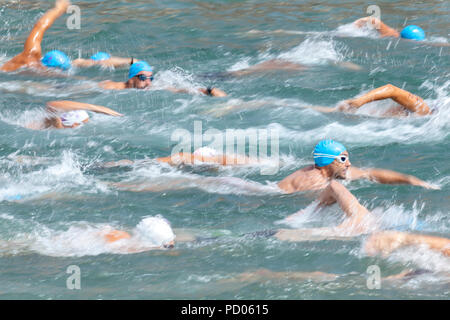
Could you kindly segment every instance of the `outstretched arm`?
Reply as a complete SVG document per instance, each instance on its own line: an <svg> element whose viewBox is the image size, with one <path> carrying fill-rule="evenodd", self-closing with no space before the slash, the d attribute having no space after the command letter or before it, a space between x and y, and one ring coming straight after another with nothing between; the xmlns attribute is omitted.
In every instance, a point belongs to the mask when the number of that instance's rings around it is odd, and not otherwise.
<svg viewBox="0 0 450 320"><path fill-rule="evenodd" d="M45 33L59 17L65 13L71 2L67 0L57 0L54 8L46 12L38 21L30 33L25 43L23 52L13 58L2 66L1 70L7 72L16 70L23 66L39 62L42 56L41 43Z"/></svg>
<svg viewBox="0 0 450 320"><path fill-rule="evenodd" d="M51 101L46 104L50 111L65 111L63 112L78 110L85 110L94 112L101 113L113 116L123 116L123 115L113 110L106 107L100 106L85 103L63 100L59 101Z"/></svg>
<svg viewBox="0 0 450 320"><path fill-rule="evenodd" d="M429 189L440 189L418 178L411 175L407 175L397 172L389 170L372 168L368 169L362 169L351 166L347 172L347 179L350 180L366 179L383 184L408 184L416 186L420 186Z"/></svg>
<svg viewBox="0 0 450 320"><path fill-rule="evenodd" d="M224 97L228 95L223 91L217 88L213 88L207 87L209 88L204 88L198 89L198 92L203 94L205 95L217 97ZM174 93L190 93L190 91L186 89L181 89L170 87L165 89Z"/></svg>
<svg viewBox="0 0 450 320"><path fill-rule="evenodd" d="M90 67L100 65L100 66L111 67L116 67L129 66L132 61L137 62L140 60L129 58L111 57L110 59L102 60L96 61L98 60L86 59L78 59L74 60L72 64L77 67Z"/></svg>
<svg viewBox="0 0 450 320"><path fill-rule="evenodd" d="M387 85L377 88L369 92L358 98L352 99L346 101L340 106L337 108L341 111L345 111L351 108L358 108L369 102L386 99L390 98L411 112L421 115L427 115L431 113L431 111L427 104L423 100L423 99L405 90L399 88L388 83Z"/></svg>
<svg viewBox="0 0 450 320"><path fill-rule="evenodd" d="M396 38L400 37L400 33L396 30L390 27L384 23L379 19L374 17L366 17L359 19L354 22L355 25L360 28L368 24L372 26L380 33L381 37L396 37Z"/></svg>
<svg viewBox="0 0 450 320"><path fill-rule="evenodd" d="M367 254L374 255L381 253L382 255L386 256L395 250L402 247L414 245L426 245L433 250L439 251L445 255L450 257L450 239L446 238L414 234L392 231L387 231L374 234L368 239L364 247Z"/></svg>

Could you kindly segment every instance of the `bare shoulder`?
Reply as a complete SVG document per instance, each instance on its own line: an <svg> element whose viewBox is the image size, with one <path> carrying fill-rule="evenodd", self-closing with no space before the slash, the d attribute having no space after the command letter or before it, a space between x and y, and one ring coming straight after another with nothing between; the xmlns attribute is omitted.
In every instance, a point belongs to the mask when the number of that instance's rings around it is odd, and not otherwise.
<svg viewBox="0 0 450 320"><path fill-rule="evenodd" d="M108 80L106 81L100 82L99 85L102 88L108 90L121 90L125 89L125 84L122 82L116 82Z"/></svg>

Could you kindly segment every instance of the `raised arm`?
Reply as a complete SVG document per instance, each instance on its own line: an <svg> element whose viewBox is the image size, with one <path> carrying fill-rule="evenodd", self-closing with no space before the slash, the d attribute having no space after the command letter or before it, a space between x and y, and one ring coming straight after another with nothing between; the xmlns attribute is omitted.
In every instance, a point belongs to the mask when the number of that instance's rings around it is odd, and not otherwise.
<svg viewBox="0 0 450 320"><path fill-rule="evenodd" d="M374 17L366 17L359 19L354 22L355 25L360 28L364 26L365 25L370 25L374 28L379 32L381 37L396 37L396 38L400 37L400 33L397 30L390 27L384 23L379 19Z"/></svg>
<svg viewBox="0 0 450 320"><path fill-rule="evenodd" d="M408 184L416 186L420 186L429 189L439 189L438 187L430 185L430 184L418 178L411 175L407 175L397 172L389 170L373 168L365 169L361 169L353 166L348 169L347 174L347 179L350 180L366 179L383 184Z"/></svg>
<svg viewBox="0 0 450 320"><path fill-rule="evenodd" d="M123 115L113 110L106 107L72 101L63 100L59 101L51 101L47 103L47 107L48 107L50 111L62 111L64 112L78 110L85 110L94 112L101 113L113 116L123 116Z"/></svg>
<svg viewBox="0 0 450 320"><path fill-rule="evenodd" d="M369 102L386 99L390 98L411 112L415 113L419 115L427 115L431 113L431 111L427 104L423 100L423 99L405 90L399 88L388 83L387 85L377 88L367 93L360 97L348 100L345 101L339 108L340 112L350 108L358 108Z"/></svg>
<svg viewBox="0 0 450 320"><path fill-rule="evenodd" d="M16 70L23 66L39 62L42 57L41 43L45 33L59 17L65 13L71 2L67 0L57 0L54 8L46 12L38 21L30 33L25 43L23 52L16 56L1 67L1 70L7 72Z"/></svg>

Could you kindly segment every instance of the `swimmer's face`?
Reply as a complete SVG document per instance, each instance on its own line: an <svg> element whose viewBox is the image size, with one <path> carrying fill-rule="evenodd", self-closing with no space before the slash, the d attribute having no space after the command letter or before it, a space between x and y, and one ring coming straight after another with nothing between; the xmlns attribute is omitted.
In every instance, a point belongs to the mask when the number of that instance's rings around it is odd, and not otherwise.
<svg viewBox="0 0 450 320"><path fill-rule="evenodd" d="M132 81L133 88L138 89L145 89L151 86L153 78L153 73L148 71L141 71L140 73L131 79Z"/></svg>
<svg viewBox="0 0 450 320"><path fill-rule="evenodd" d="M351 165L350 161L349 160L349 155L347 151L344 151L329 165L334 177L340 179L346 179L347 173L348 170Z"/></svg>

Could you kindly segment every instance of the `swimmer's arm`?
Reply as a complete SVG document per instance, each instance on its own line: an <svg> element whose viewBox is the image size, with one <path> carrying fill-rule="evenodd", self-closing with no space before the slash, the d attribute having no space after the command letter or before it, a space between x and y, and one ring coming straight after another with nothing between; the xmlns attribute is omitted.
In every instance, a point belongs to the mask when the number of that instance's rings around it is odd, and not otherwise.
<svg viewBox="0 0 450 320"><path fill-rule="evenodd" d="M364 250L369 255L375 255L380 253L384 256L388 255L392 252L399 248L414 245L427 245L431 249L439 251L445 255L450 257L450 239L441 237L422 235L406 233L407 232L387 231L372 234L364 245Z"/></svg>
<svg viewBox="0 0 450 320"><path fill-rule="evenodd" d="M397 172L389 170L373 168L367 169L362 169L355 167L350 167L347 173L347 179L350 180L366 179L383 184L408 184L416 186L420 186L429 189L440 189L418 178L411 175L407 175Z"/></svg>
<svg viewBox="0 0 450 320"><path fill-rule="evenodd" d="M386 99L390 98L408 110L419 115L427 115L431 113L431 111L427 104L423 100L423 99L405 90L399 88L390 84L377 88L363 95L363 96L345 101L337 107L339 111L346 111L352 108L358 108L369 102Z"/></svg>
<svg viewBox="0 0 450 320"><path fill-rule="evenodd" d="M123 160L108 162L103 163L99 164L99 167L106 168L111 168L121 166L129 166L134 164L134 162L130 160L126 159L123 159Z"/></svg>
<svg viewBox="0 0 450 320"><path fill-rule="evenodd" d="M396 30L390 27L384 23L379 19L374 17L366 17L359 19L354 22L355 25L360 28L364 26L365 25L370 25L374 27L380 33L381 37L396 37L396 38L400 37L400 33Z"/></svg>
<svg viewBox="0 0 450 320"><path fill-rule="evenodd" d="M85 103L63 100L59 101L51 101L47 103L47 108L48 106L49 111L63 111L68 112L66 111L82 110L93 111L91 112L101 113L113 116L123 116L123 115L113 110L106 107L100 106Z"/></svg>
<svg viewBox="0 0 450 320"><path fill-rule="evenodd" d="M132 58L111 57L110 59L98 61L90 59L77 59L72 62L73 65L79 67L90 67L98 65L108 67L116 67L127 66L131 64ZM140 60L134 59L133 60L134 62L138 62Z"/></svg>

